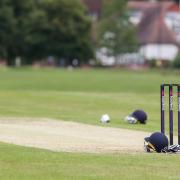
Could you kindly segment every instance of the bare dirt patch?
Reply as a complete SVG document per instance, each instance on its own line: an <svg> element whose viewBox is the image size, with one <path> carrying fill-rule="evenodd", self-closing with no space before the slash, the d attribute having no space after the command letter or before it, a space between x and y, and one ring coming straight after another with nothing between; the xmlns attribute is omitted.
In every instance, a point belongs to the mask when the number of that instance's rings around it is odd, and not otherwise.
<svg viewBox="0 0 180 180"><path fill-rule="evenodd" d="M46 119L14 118L0 118L0 141L3 142L10 143L18 145L30 147L41 148L55 151L76 152L100 153L127 152L127 153L142 152L144 151L143 146L143 141L144 137L150 134L146 132L128 130L117 128L103 127L72 122L59 121L50 119Z"/></svg>

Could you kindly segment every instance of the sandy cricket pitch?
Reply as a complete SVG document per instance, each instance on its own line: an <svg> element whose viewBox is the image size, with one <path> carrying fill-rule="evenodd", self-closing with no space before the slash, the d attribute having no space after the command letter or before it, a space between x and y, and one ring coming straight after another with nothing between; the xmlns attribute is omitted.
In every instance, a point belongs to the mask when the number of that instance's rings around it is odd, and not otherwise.
<svg viewBox="0 0 180 180"><path fill-rule="evenodd" d="M151 133L136 131L128 130L117 128L103 127L72 122L68 122L50 119L42 118L41 119L37 118L0 118L0 141L2 142L14 144L28 147L32 147L46 149L54 151L73 152L99 153L110 153L121 152L125 153L144 152L143 143L144 137L149 135Z"/></svg>

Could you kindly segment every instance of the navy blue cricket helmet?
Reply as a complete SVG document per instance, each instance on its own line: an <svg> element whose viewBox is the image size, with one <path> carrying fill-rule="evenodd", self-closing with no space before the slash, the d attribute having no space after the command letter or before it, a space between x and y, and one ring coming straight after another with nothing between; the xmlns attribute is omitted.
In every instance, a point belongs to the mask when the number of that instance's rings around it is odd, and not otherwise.
<svg viewBox="0 0 180 180"><path fill-rule="evenodd" d="M152 136L149 137L145 137L144 139L146 144L145 147L147 152L150 152L150 150L153 150L159 153L166 147L168 147L168 140L167 136L160 132L156 132L150 135Z"/></svg>
<svg viewBox="0 0 180 180"><path fill-rule="evenodd" d="M146 113L142 110L136 110L130 115L136 119L138 119L136 120L143 124L146 124L146 122L148 118Z"/></svg>

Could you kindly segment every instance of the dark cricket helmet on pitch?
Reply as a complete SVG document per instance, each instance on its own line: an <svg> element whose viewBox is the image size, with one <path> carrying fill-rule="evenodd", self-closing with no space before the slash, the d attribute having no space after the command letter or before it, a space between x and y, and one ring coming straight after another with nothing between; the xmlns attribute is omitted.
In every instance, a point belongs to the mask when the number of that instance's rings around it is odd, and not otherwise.
<svg viewBox="0 0 180 180"><path fill-rule="evenodd" d="M146 137L144 138L145 142L144 145L146 146L144 146L146 151L149 152L154 151L159 153L163 151L162 150L166 147L168 147L168 140L167 136L160 132L156 132L152 134L151 135L150 137Z"/></svg>
<svg viewBox="0 0 180 180"><path fill-rule="evenodd" d="M145 112L142 110L136 110L130 115L133 117L136 119L138 119L136 120L143 124L146 124L147 119L147 115L146 112Z"/></svg>

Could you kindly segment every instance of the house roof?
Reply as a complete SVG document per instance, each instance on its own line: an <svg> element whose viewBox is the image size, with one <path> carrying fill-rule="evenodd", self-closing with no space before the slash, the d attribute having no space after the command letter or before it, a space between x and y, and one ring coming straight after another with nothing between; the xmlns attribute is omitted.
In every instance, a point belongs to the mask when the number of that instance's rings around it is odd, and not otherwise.
<svg viewBox="0 0 180 180"><path fill-rule="evenodd" d="M134 9L144 11L147 9L151 8L155 8L156 6L160 4L163 8L164 9L166 9L175 4L173 1L167 1L159 2L155 2L151 3L153 2L141 1L134 1L130 0L128 3L128 7L131 9Z"/></svg>
<svg viewBox="0 0 180 180"><path fill-rule="evenodd" d="M177 4L173 4L169 6L168 11L175 12L180 12L180 8Z"/></svg>
<svg viewBox="0 0 180 180"><path fill-rule="evenodd" d="M150 8L145 11L142 19L138 26L138 38L140 42L140 44L173 44L177 45L176 37L174 32L168 28L164 21L164 8L161 4L157 4L156 7Z"/></svg>
<svg viewBox="0 0 180 180"><path fill-rule="evenodd" d="M129 0L128 3L128 7L133 9L140 10L144 11L144 10L158 6L157 5L157 3L153 3L149 1L150 2L145 1L141 0L143 1L136 0L138 1L133 0ZM89 11L89 12L94 13L100 14L102 10L102 1L104 0L82 0L83 2L87 7ZM178 5L171 0L168 0L160 2L158 4L160 3L163 7L163 8L168 10L170 11L174 11L172 10L178 11L179 9Z"/></svg>
<svg viewBox="0 0 180 180"><path fill-rule="evenodd" d="M92 13L96 13L100 15L102 8L102 0L83 0L83 1L88 8L89 12Z"/></svg>

